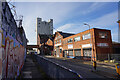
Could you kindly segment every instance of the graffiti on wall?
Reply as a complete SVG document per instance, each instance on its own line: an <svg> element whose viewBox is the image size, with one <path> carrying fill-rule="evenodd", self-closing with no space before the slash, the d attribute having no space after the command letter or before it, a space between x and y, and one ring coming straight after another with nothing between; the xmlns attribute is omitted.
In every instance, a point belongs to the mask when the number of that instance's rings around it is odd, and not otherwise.
<svg viewBox="0 0 120 80"><path fill-rule="evenodd" d="M0 57L0 61L1 61L0 65L2 64L2 66L0 66L0 71L1 71L2 78L14 78L18 76L20 71L23 66L24 62L24 58L25 50L24 46L21 45L23 44L19 42L10 35L8 34L4 31L2 32L1 30L0 37L1 37L0 40L0 47L1 45L0 50L0 56L3 56L1 57Z"/></svg>
<svg viewBox="0 0 120 80"><path fill-rule="evenodd" d="M0 27L0 80L2 77L2 29Z"/></svg>

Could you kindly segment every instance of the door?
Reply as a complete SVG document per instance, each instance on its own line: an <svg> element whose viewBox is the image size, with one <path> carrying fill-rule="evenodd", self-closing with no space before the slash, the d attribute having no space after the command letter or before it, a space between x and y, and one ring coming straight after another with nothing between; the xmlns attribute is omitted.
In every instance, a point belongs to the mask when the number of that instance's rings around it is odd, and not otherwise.
<svg viewBox="0 0 120 80"><path fill-rule="evenodd" d="M59 47L56 47L56 57L59 57Z"/></svg>
<svg viewBox="0 0 120 80"><path fill-rule="evenodd" d="M84 56L89 57L93 56L92 55L92 51L91 48L87 48L89 49L83 49L83 52Z"/></svg>
<svg viewBox="0 0 120 80"><path fill-rule="evenodd" d="M74 49L75 56L81 56L81 49L76 49L75 51Z"/></svg>
<svg viewBox="0 0 120 80"><path fill-rule="evenodd" d="M69 56L73 56L73 50L68 50L68 54Z"/></svg>
<svg viewBox="0 0 120 80"><path fill-rule="evenodd" d="M67 57L67 50L66 50L64 51L63 52L63 57Z"/></svg>

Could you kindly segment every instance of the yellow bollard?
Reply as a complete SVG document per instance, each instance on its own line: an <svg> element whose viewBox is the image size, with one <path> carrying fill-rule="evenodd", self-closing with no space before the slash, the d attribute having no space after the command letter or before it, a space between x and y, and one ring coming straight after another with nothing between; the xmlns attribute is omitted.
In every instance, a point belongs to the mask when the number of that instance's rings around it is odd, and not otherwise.
<svg viewBox="0 0 120 80"><path fill-rule="evenodd" d="M95 60L93 63L93 67L95 71L96 69L96 65L97 67L96 62Z"/></svg>
<svg viewBox="0 0 120 80"><path fill-rule="evenodd" d="M120 75L120 64L116 63L118 64L115 65L117 74Z"/></svg>

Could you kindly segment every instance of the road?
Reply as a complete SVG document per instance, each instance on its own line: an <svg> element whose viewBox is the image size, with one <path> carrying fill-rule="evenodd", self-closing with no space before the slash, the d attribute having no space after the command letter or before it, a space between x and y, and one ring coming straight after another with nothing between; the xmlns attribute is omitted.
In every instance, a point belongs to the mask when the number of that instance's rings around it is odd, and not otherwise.
<svg viewBox="0 0 120 80"><path fill-rule="evenodd" d="M80 60L66 59L60 59L52 57L45 57L52 61L59 64L72 70L78 73L84 78L88 79L93 78L105 78L109 80L111 78L117 79L116 73L115 69L109 67L112 67L110 66L103 65L99 66L101 65L98 66L96 71L93 71L93 69L92 65L86 64L83 63L85 62Z"/></svg>

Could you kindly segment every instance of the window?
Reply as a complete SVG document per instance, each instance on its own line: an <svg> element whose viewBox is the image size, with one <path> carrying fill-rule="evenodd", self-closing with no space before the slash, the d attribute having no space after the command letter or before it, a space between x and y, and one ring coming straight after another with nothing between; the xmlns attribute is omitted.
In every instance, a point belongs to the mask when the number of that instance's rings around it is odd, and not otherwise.
<svg viewBox="0 0 120 80"><path fill-rule="evenodd" d="M80 36L74 38L74 42L80 41Z"/></svg>
<svg viewBox="0 0 120 80"><path fill-rule="evenodd" d="M66 44L66 40L65 41L64 39L63 44Z"/></svg>
<svg viewBox="0 0 120 80"><path fill-rule="evenodd" d="M60 34L57 34L57 38L59 35Z"/></svg>
<svg viewBox="0 0 120 80"><path fill-rule="evenodd" d="M87 34L86 34L82 36L83 40L90 39L91 37L90 33L89 33Z"/></svg>
<svg viewBox="0 0 120 80"><path fill-rule="evenodd" d="M68 52L69 56L73 56L73 50L68 50Z"/></svg>
<svg viewBox="0 0 120 80"><path fill-rule="evenodd" d="M50 40L49 39L48 44L50 44Z"/></svg>
<svg viewBox="0 0 120 80"><path fill-rule="evenodd" d="M68 39L68 43L72 43L73 39Z"/></svg>
<svg viewBox="0 0 120 80"><path fill-rule="evenodd" d="M58 41L61 43L61 40Z"/></svg>
<svg viewBox="0 0 120 80"><path fill-rule="evenodd" d="M62 53L62 49L60 49L60 53Z"/></svg>
<svg viewBox="0 0 120 80"><path fill-rule="evenodd" d="M108 37L106 32L99 32L99 38L107 38Z"/></svg>

